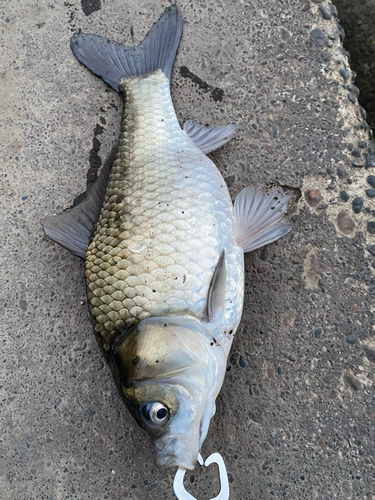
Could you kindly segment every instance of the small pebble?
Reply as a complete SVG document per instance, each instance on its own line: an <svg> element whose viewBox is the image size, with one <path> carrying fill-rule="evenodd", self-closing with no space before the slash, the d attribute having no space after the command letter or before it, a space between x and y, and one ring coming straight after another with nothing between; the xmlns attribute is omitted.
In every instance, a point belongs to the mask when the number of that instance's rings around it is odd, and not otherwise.
<svg viewBox="0 0 375 500"><path fill-rule="evenodd" d="M232 187L235 181L235 175L231 175L224 178L224 179L226 182L228 187Z"/></svg>
<svg viewBox="0 0 375 500"><path fill-rule="evenodd" d="M362 106L359 106L360 110L360 112L362 116L362 117L365 121L367 117L367 112L365 110Z"/></svg>
<svg viewBox="0 0 375 500"><path fill-rule="evenodd" d="M352 233L354 231L355 225L354 221L351 218L348 212L343 211L338 214L337 219L337 224L340 231L344 234L348 235Z"/></svg>
<svg viewBox="0 0 375 500"><path fill-rule="evenodd" d="M240 354L236 352L232 354L230 358L230 362L232 365L236 365L238 360L239 360L240 355L238 355Z"/></svg>
<svg viewBox="0 0 375 500"><path fill-rule="evenodd" d="M371 253L371 254L375 256L375 245L371 245L365 248Z"/></svg>
<svg viewBox="0 0 375 500"><path fill-rule="evenodd" d="M309 189L304 192L304 196L307 202L310 206L315 207L319 204L322 198L321 193L318 189Z"/></svg>
<svg viewBox="0 0 375 500"><path fill-rule="evenodd" d="M338 17L338 11L335 5L331 5L330 8L331 13L334 17Z"/></svg>
<svg viewBox="0 0 375 500"><path fill-rule="evenodd" d="M282 373L282 368L279 366L277 370L279 375L283 374Z"/></svg>
<svg viewBox="0 0 375 500"><path fill-rule="evenodd" d="M349 92L356 96L358 99L358 97L360 93L359 88L354 85L350 84L346 86L348 87L346 88L350 91Z"/></svg>
<svg viewBox="0 0 375 500"><path fill-rule="evenodd" d="M359 158L352 161L352 166L355 167L359 168L363 167L364 163L363 159L361 158Z"/></svg>
<svg viewBox="0 0 375 500"><path fill-rule="evenodd" d="M368 153L366 153L365 156L365 168L367 169L375 166L374 162L370 154Z"/></svg>
<svg viewBox="0 0 375 500"><path fill-rule="evenodd" d="M348 334L346 337L347 344L348 343L352 345L353 345L357 343L357 338L352 334Z"/></svg>
<svg viewBox="0 0 375 500"><path fill-rule="evenodd" d="M375 363L375 350L366 346L364 349L366 356L368 360Z"/></svg>
<svg viewBox="0 0 375 500"><path fill-rule="evenodd" d="M341 69L340 72L341 77L345 80L343 81L347 81L349 77L349 70L347 69Z"/></svg>
<svg viewBox="0 0 375 500"><path fill-rule="evenodd" d="M373 175L369 175L366 180L367 180L368 184L373 188L375 188L375 176Z"/></svg>
<svg viewBox="0 0 375 500"><path fill-rule="evenodd" d="M367 196L371 197L369 198L374 198L375 196L375 189L367 189L366 192Z"/></svg>
<svg viewBox="0 0 375 500"><path fill-rule="evenodd" d="M268 247L264 247L262 250L260 255L259 258L264 261L268 260L270 256L270 253Z"/></svg>
<svg viewBox="0 0 375 500"><path fill-rule="evenodd" d="M267 272L268 270L269 269L265 266L259 266L257 269L257 273L259 274L263 274Z"/></svg>
<svg viewBox="0 0 375 500"><path fill-rule="evenodd" d="M314 337L317 339L319 339L320 338L322 334L322 330L321 328L317 328L314 333Z"/></svg>
<svg viewBox="0 0 375 500"><path fill-rule="evenodd" d="M337 168L337 174L340 179L344 179L349 177L349 173L347 171L344 167L341 166Z"/></svg>
<svg viewBox="0 0 375 500"><path fill-rule="evenodd" d="M354 148L356 149L353 149L351 153L353 157L360 158L361 156L361 150L358 148Z"/></svg>
<svg viewBox="0 0 375 500"><path fill-rule="evenodd" d="M313 29L310 34L310 40L322 46L323 45L325 40L325 36L323 32L319 28Z"/></svg>
<svg viewBox="0 0 375 500"><path fill-rule="evenodd" d="M347 96L350 101L354 104L356 103L356 98L354 94L350 92L349 92Z"/></svg>
<svg viewBox="0 0 375 500"><path fill-rule="evenodd" d="M363 148L367 147L367 142L365 141L361 141L358 143L358 147Z"/></svg>
<svg viewBox="0 0 375 500"><path fill-rule="evenodd" d="M319 10L321 14L324 19L329 20L331 19L331 12L329 7L325 5L319 7Z"/></svg>
<svg viewBox="0 0 375 500"><path fill-rule="evenodd" d="M359 213L362 211L363 205L363 198L361 197L356 197L353 201L352 203L353 211L358 214Z"/></svg>
<svg viewBox="0 0 375 500"><path fill-rule="evenodd" d="M329 384L334 382L335 378L334 375L328 375L323 378L323 381Z"/></svg>
<svg viewBox="0 0 375 500"><path fill-rule="evenodd" d="M337 22L336 27L337 31L341 41L344 41L345 37L345 31L342 26L338 23ZM348 59L350 63L350 53ZM344 54L344 51L343 52Z"/></svg>
<svg viewBox="0 0 375 500"><path fill-rule="evenodd" d="M332 390L329 395L329 397L328 395L329 399L335 399L337 396L337 392L334 390Z"/></svg>
<svg viewBox="0 0 375 500"><path fill-rule="evenodd" d="M358 378L348 370L344 370L343 377L343 378L345 385L351 388L355 391L359 390L361 388L361 384Z"/></svg>
<svg viewBox="0 0 375 500"><path fill-rule="evenodd" d="M349 200L349 196L347 192L345 191L341 191L340 194L340 199L345 202L347 202Z"/></svg>
<svg viewBox="0 0 375 500"><path fill-rule="evenodd" d="M241 354L239 360L239 365L243 368L245 368L247 365L247 363Z"/></svg>
<svg viewBox="0 0 375 500"><path fill-rule="evenodd" d="M367 223L367 231L371 234L375 234L375 221L371 221Z"/></svg>

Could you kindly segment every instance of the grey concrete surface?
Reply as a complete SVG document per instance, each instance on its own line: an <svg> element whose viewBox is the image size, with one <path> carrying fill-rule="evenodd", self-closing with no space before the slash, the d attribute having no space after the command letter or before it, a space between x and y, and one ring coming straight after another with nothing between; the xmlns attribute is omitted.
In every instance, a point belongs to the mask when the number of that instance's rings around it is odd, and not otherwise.
<svg viewBox="0 0 375 500"><path fill-rule="evenodd" d="M228 183L232 195L251 182L276 182L304 195L291 208L292 233L278 242L246 256L246 282L244 316L233 345L226 378L203 451L205 456L218 450L226 460L233 500L304 499L375 499L375 390L374 248L375 208L367 177L374 174L374 150L353 88L345 87L351 83L351 70L338 33L334 16L319 8L330 4L300 0L242 0L178 1L186 23L172 78L172 92L178 117L208 123L237 123L237 137L212 156ZM39 219L68 207L84 189L90 162L95 168L111 149L119 129L121 98L75 60L69 49L69 38L78 28L132 44L139 43L169 2L107 0L81 1L10 0L1 3L1 221L1 319L0 496L1 500L123 499L173 498L172 485L175 470L155 468L151 442L124 409L93 335L86 302L82 262L43 236ZM215 469L197 470L187 476L187 489L199 499L211 499L219 490ZM214 100L214 88L223 90L222 100ZM182 66L201 79L194 81Z"/></svg>

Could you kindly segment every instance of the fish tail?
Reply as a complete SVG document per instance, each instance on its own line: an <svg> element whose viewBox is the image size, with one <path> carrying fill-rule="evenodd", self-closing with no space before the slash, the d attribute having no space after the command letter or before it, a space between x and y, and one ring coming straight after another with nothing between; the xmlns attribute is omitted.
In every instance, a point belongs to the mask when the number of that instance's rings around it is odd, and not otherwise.
<svg viewBox="0 0 375 500"><path fill-rule="evenodd" d="M118 92L120 79L144 75L160 68L170 80L174 61L182 33L183 20L175 3L167 8L161 17L152 27L142 42L136 47L130 47L109 40L97 35L81 33L76 33L71 39L71 48L76 58L92 72L101 78Z"/></svg>

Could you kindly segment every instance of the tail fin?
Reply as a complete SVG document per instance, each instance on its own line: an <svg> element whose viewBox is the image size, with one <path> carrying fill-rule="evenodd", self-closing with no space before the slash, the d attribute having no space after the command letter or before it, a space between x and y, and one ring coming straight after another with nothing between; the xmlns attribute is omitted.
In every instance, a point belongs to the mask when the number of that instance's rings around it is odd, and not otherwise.
<svg viewBox="0 0 375 500"><path fill-rule="evenodd" d="M137 47L129 47L109 40L98 35L79 33L72 36L71 47L76 58L96 75L100 77L114 89L119 92L118 84L121 78L127 78L133 76L140 76L159 69L161 69L170 80L173 65L182 32L183 21L178 9L177 5L173 4L167 9L158 21L154 24L145 38Z"/></svg>
<svg viewBox="0 0 375 500"><path fill-rule="evenodd" d="M283 219L287 212L287 204L290 198L280 187L269 187L258 184L245 188L236 196L234 208L236 220L235 227L235 231L237 242L243 249L244 253L252 251L274 241L288 233L291 229L291 225Z"/></svg>

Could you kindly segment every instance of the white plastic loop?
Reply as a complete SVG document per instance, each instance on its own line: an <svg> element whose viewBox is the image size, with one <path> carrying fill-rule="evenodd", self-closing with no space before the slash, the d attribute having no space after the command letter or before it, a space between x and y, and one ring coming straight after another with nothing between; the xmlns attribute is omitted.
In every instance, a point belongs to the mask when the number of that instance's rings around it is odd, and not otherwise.
<svg viewBox="0 0 375 500"><path fill-rule="evenodd" d="M227 473L223 458L221 456L219 453L214 453L207 458L204 463L202 456L198 453L198 464L208 466L215 462L219 468L219 473L220 479L221 489L218 495L211 500L229 500L229 485ZM187 492L184 486L183 482L185 474L187 469L179 467L175 476L173 485L173 489L176 496L178 500L197 500L191 494Z"/></svg>

